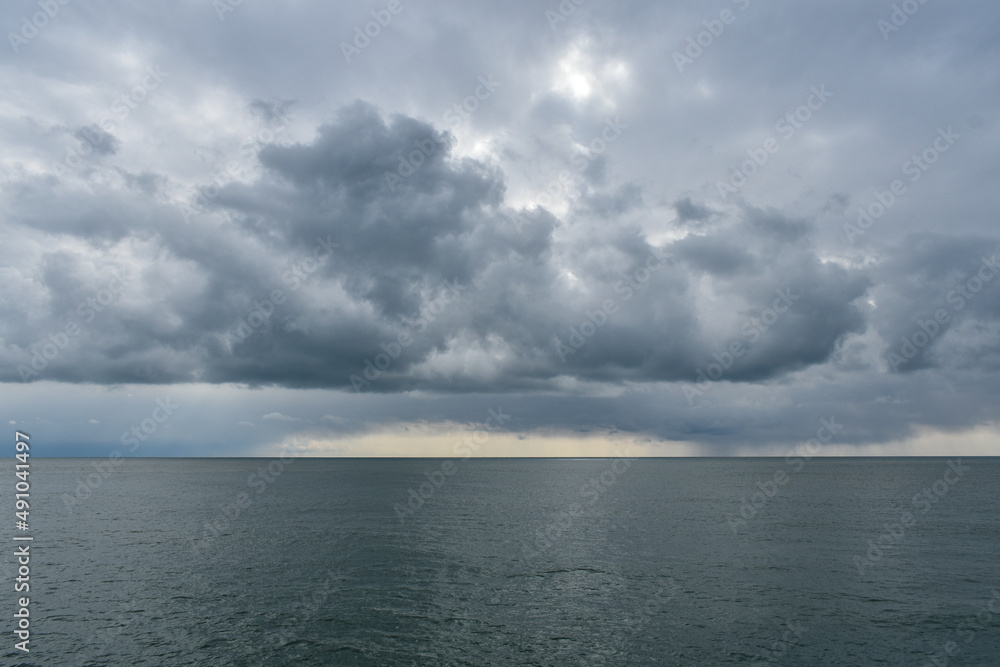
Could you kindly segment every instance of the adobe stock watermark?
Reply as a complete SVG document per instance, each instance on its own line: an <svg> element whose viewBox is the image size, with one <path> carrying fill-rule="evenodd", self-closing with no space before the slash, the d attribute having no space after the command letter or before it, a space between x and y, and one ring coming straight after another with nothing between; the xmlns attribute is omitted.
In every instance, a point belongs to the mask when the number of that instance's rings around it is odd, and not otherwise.
<svg viewBox="0 0 1000 667"><path fill-rule="evenodd" d="M962 639L966 645L974 640L978 633L988 629L993 621L994 614L1000 615L1000 590L993 588L989 599L978 604L983 609L973 616L969 616L955 628L956 639ZM946 641L942 647L941 651L928 659L921 667L945 667L950 663L950 659L962 654L962 646L956 641Z"/></svg>
<svg viewBox="0 0 1000 667"><path fill-rule="evenodd" d="M551 10L545 10L544 15L549 25L551 31L555 32L560 23L566 22L575 12L578 7L586 3L587 0L561 0L555 11Z"/></svg>
<svg viewBox="0 0 1000 667"><path fill-rule="evenodd" d="M758 665L763 664L768 664L777 661L786 655L788 651L801 643L799 640L808 629L802 626L799 622L794 619L788 619L784 624L787 628L782 634L780 639L773 641L768 649L760 651L758 655L761 661Z"/></svg>
<svg viewBox="0 0 1000 667"><path fill-rule="evenodd" d="M770 157L781 149L781 142L772 136L766 139L760 147L746 150L749 159L732 168L728 181L717 181L716 187L720 197L724 202L729 195L738 193L755 173L769 161ZM778 120L773 127L780 136L786 142L812 118L814 113L820 110L834 94L826 89L825 84L810 87L810 93L804 103Z"/></svg>
<svg viewBox="0 0 1000 667"><path fill-rule="evenodd" d="M401 154L398 158L399 163L395 173L388 171L384 171L384 179L390 191L394 192L404 181L417 172L429 158L435 154L442 145L435 137L431 136L421 140L414 140L415 149L411 151L406 155Z"/></svg>
<svg viewBox="0 0 1000 667"><path fill-rule="evenodd" d="M618 312L619 305L615 298L610 298L603 301L599 307L585 311L585 319L577 325L570 326L566 344L557 336L552 337L556 351L563 365L567 362L568 355L572 355L584 346L587 341L596 334L598 330L608 322L610 317ZM622 294L622 303L628 302L651 278L653 273L660 269L667 261L671 255L654 246L644 264L626 275L613 286L615 294Z"/></svg>
<svg viewBox="0 0 1000 667"><path fill-rule="evenodd" d="M451 128L456 128L470 118L472 114L478 110L482 102L488 101L502 84L494 79L492 73L486 76L478 76L478 84L471 95L467 96L460 102L453 105L443 112L442 118Z"/></svg>
<svg viewBox="0 0 1000 667"><path fill-rule="evenodd" d="M224 22L226 14L234 12L236 8L243 4L244 0L212 0L212 6L221 22Z"/></svg>
<svg viewBox="0 0 1000 667"><path fill-rule="evenodd" d="M240 319L232 330L225 333L224 340L231 351L236 345L246 341L269 320L279 306L285 302L286 294L281 288L275 288L262 300L253 301L251 310L246 317ZM282 274L282 281L289 286L289 292L293 292L300 288L325 262L339 244L332 243L330 235L325 239L317 236L317 244L314 248L311 256L305 258L300 262L293 262L290 269Z"/></svg>
<svg viewBox="0 0 1000 667"><path fill-rule="evenodd" d="M904 335L897 350L887 353L887 361L894 372L898 372L900 367L915 357L920 350L931 343L952 319L952 315L944 308L938 308L930 319L917 319L918 330L908 336ZM976 274L959 284L946 295L946 299L956 313L960 311L981 292L985 285L1000 273L1000 267L996 253L989 259L982 257L980 267Z"/></svg>
<svg viewBox="0 0 1000 667"><path fill-rule="evenodd" d="M716 360L702 369L697 370L698 383L683 385L682 390L690 406L694 406L697 400L711 387L712 383L720 380L738 361L780 318L783 314L791 310L795 303L803 295L793 293L793 288L780 288L774 292L777 296L772 303L771 307L763 310L759 317L752 317L745 322L741 328L741 332L748 340L746 344L739 340L731 341L728 346L724 346L722 353L716 352L711 356Z"/></svg>
<svg viewBox="0 0 1000 667"><path fill-rule="evenodd" d="M114 449L104 461L91 463L96 472L89 473L85 478L79 479L73 495L63 494L62 500L66 509L73 513L73 508L91 496L123 464L125 455L118 449ZM128 453L133 453L145 442L158 431L159 427L169 419L180 406L167 397L166 399L157 399L150 415L121 434L120 441L123 447L128 447Z"/></svg>
<svg viewBox="0 0 1000 667"><path fill-rule="evenodd" d="M843 227L847 240L853 244L857 238L867 232L874 224L879 219L907 192L908 186L902 179L894 179L886 191L876 190L875 200L866 207L862 205L858 207L858 217L855 224L845 223ZM904 162L901 168L903 174L909 176L910 183L915 183L937 162L941 155L947 152L962 135L956 133L950 127L937 129L938 135L930 145Z"/></svg>
<svg viewBox="0 0 1000 667"><path fill-rule="evenodd" d="M62 330L48 335L28 347L31 353L29 365L19 364L17 369L23 382L38 377L69 345L71 340L79 336L82 331L81 325L76 319L70 319ZM131 279L125 269L111 268L113 277L106 287L99 290L95 296L88 297L79 303L74 311L84 324L89 324L101 313L118 299Z"/></svg>
<svg viewBox="0 0 1000 667"><path fill-rule="evenodd" d="M906 511L901 512L899 522L894 524L888 522L884 525L885 531L874 540L868 540L868 551L860 556L854 556L852 560L860 575L864 577L869 568L880 562L885 553L899 545L905 536L907 529L915 527L918 522L918 515L924 515L947 495L951 488L958 483L971 468L962 464L961 458L954 461L949 460L947 468L940 479L913 496L911 503L917 514Z"/></svg>
<svg viewBox="0 0 1000 667"><path fill-rule="evenodd" d="M247 490L242 491L233 498L231 503L218 503L219 511L213 519L204 522L200 536L188 538L196 554L207 548L219 537L252 505L254 497L259 496L278 480L288 466L296 460L301 453L285 442L278 457L273 459L248 475L246 485ZM251 497L250 490L255 491Z"/></svg>
<svg viewBox="0 0 1000 667"><path fill-rule="evenodd" d="M571 162L579 173L583 173L593 161L606 152L610 144L616 142L623 132L629 125L621 122L619 116L606 119L604 129L588 143L586 151L571 158ZM555 202L555 198L568 193L570 188L577 184L573 174L568 170L563 170L554 180L549 183L539 195L537 205L552 208ZM513 220L516 231L520 233L524 225L529 221L524 218L533 219L537 214L537 208L535 213L523 215L515 212Z"/></svg>
<svg viewBox="0 0 1000 667"><path fill-rule="evenodd" d="M80 147L69 145L66 150L66 157L55 165L54 172L56 176L63 176L80 166L85 158L93 154L107 151L109 143L114 140L111 134L119 124L124 122L138 106L150 96L151 92L157 89L169 73L161 71L160 65L146 67L145 76L126 93L120 95L110 104L109 115L91 126L79 128Z"/></svg>
<svg viewBox="0 0 1000 667"><path fill-rule="evenodd" d="M264 127L245 139L239 150L240 158L227 163L224 168L215 170L212 174L212 184L198 188L192 203L180 203L179 208L185 223L190 223L193 216L206 210L210 201L216 198L221 192L221 188L242 176L245 170L262 147L274 141L278 134L285 130L291 117L283 107L279 107L276 113L268 116Z"/></svg>
<svg viewBox="0 0 1000 667"><path fill-rule="evenodd" d="M610 488L614 486L633 464L636 458L628 456L629 452L627 446L625 451L616 450L617 457L612 462L609 467L583 484L580 489L579 496L587 500L586 504L575 501L570 503L566 509L556 514L548 525L536 529L535 538L530 545L522 545L522 551L526 558L537 557L553 546L575 523L576 519L585 515L588 507L593 506Z"/></svg>
<svg viewBox="0 0 1000 667"><path fill-rule="evenodd" d="M69 4L70 0L40 0L37 4L41 10L32 14L30 20L28 16L22 16L21 28L18 33L8 32L8 39L14 53L18 54L21 48L26 45L59 14L62 8Z"/></svg>
<svg viewBox="0 0 1000 667"><path fill-rule="evenodd" d="M759 491L753 493L748 500L746 496L742 496L738 515L728 513L726 520L734 535L750 521L777 495L778 491L790 481L792 475L783 468L775 471L770 480L756 484ZM815 437L808 440L803 444L789 450L784 458L786 466L790 468L792 473L799 473L807 463L820 453L824 444L830 442L845 426L837 423L834 416L827 420L822 418Z"/></svg>
<svg viewBox="0 0 1000 667"><path fill-rule="evenodd" d="M420 318L413 327L407 327L399 331L395 341L381 342L380 347L383 351L375 356L373 361L367 358L363 361L365 369L359 374L352 374L348 378L355 392L360 392L363 387L368 387L383 374L402 353L404 349L414 342L414 333L423 333L437 317L443 313L447 305L459 299L468 287L460 284L456 280L450 281L445 280L438 296L427 304L426 308L422 309Z"/></svg>
<svg viewBox="0 0 1000 667"><path fill-rule="evenodd" d="M389 0L384 9L371 10L373 20L365 23L363 27L359 25L354 27L354 37L351 43L341 41L339 47L348 64L365 49L381 34L383 29L390 25L394 17L400 14L404 8L401 0Z"/></svg>
<svg viewBox="0 0 1000 667"><path fill-rule="evenodd" d="M910 18L917 13L928 0L904 0L901 4L892 4L892 10L888 20L884 19L879 19L876 24L883 37L883 41L888 41L890 34L897 32L908 22Z"/></svg>
<svg viewBox="0 0 1000 667"><path fill-rule="evenodd" d="M455 461L448 459L440 463L437 470L425 473L426 481L420 483L416 490L409 487L405 504L396 502L392 507L401 523L421 509L459 468ZM503 413L501 406L494 410L489 408L487 417L481 428L476 429L462 440L454 442L452 450L456 456L461 456L460 463L467 461L489 440L490 434L500 430L507 421L511 419L510 415Z"/></svg>
<svg viewBox="0 0 1000 667"><path fill-rule="evenodd" d="M717 19L706 19L701 23L706 29L686 38L687 45L682 51L674 51L672 56L679 73L683 74L685 68L694 63L724 32L727 26L734 23L737 15L731 9L723 9ZM751 0L730 0L743 12L751 6Z"/></svg>
<svg viewBox="0 0 1000 667"><path fill-rule="evenodd" d="M385 171L383 176L389 190L393 192L420 169L439 150L447 145L434 135L413 142L414 148L408 153L404 150L398 157L398 164L395 172ZM478 77L479 84L473 93L443 112L442 119L454 128L457 127L470 118L473 113L480 108L480 103L489 99L501 84L493 79L493 74Z"/></svg>

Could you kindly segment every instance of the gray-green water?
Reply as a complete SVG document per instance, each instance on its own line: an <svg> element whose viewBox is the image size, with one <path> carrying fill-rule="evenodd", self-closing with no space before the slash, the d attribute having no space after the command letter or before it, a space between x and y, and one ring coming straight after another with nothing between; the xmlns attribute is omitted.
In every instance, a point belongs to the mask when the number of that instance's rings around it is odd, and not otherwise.
<svg viewBox="0 0 1000 667"><path fill-rule="evenodd" d="M1000 459L944 459L815 459L800 466L780 459L529 460L457 460L443 470L441 460L294 460L266 469L266 459L128 459L105 478L95 471L96 459L32 459L31 654L14 651L14 632L4 632L6 664L54 665L719 665L732 664L847 665L1000 665ZM13 474L0 495L12 515L3 565L7 630L13 630Z"/></svg>

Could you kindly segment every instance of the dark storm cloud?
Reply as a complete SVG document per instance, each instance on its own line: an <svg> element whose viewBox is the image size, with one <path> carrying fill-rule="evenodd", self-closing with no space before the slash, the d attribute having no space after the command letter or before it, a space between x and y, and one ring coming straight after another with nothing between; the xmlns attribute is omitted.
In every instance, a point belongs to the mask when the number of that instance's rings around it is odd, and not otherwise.
<svg viewBox="0 0 1000 667"><path fill-rule="evenodd" d="M81 334L87 344L64 351L39 378L73 380L85 366L92 379L107 382L136 381L132 366L163 383L193 377L212 382L356 388L370 362L398 343L400 331L415 330L404 354L362 387L376 392L409 389L500 391L539 386L564 374L595 381L691 381L724 339L698 321L693 283L701 273L721 279L717 304L738 309L747 322L790 289L791 313L772 325L727 378L734 381L754 380L825 361L843 337L862 325L854 303L868 284L862 274L820 264L809 246L800 245L809 225L752 209L706 236L693 236L656 248L627 226L611 226L603 238L582 236L568 255L555 253L552 238L557 219L543 214L519 231L505 205L503 176L495 166L452 155L453 138L429 124L397 114L386 120L374 107L359 102L342 109L308 144L268 145L258 155L264 172L256 183L224 185L210 206L226 223L184 229L155 209L145 211L138 226L127 194L118 194L120 214L100 215L95 200L64 194L64 218L50 204L47 219L20 218L26 226L121 244L137 238L157 242L200 285L194 293L184 280L159 282L149 269L128 292L143 294L132 302L107 306L112 312ZM49 253L42 278L49 294L50 316L58 318L87 295L76 275L78 255ZM640 200L637 187L626 185L597 208L591 203L581 214L612 220ZM324 260L300 278L286 270L313 256ZM456 372L448 358L480 357L480 365ZM7 340L26 352L33 340L24 333ZM599 326L592 338L579 330Z"/></svg>
<svg viewBox="0 0 1000 667"><path fill-rule="evenodd" d="M1000 327L1000 240L991 237L954 238L938 234L917 234L904 238L893 256L881 268L880 283L885 286L876 297L883 302L875 322L886 340L885 358L892 371L906 373L931 368L996 370L998 342L996 335Z"/></svg>
<svg viewBox="0 0 1000 667"><path fill-rule="evenodd" d="M98 125L90 125L92 126L78 128L72 135L82 143L87 142L91 146L94 152L100 155L113 155L117 152L121 142L113 135L103 130Z"/></svg>
<svg viewBox="0 0 1000 667"><path fill-rule="evenodd" d="M691 235L672 245L672 249L677 252L679 257L689 262L694 268L714 274L731 275L741 268L745 267L749 268L753 261L753 257L742 248L734 246L724 238Z"/></svg>
<svg viewBox="0 0 1000 667"><path fill-rule="evenodd" d="M702 223L708 220L712 216L712 212L706 207L693 202L689 196L676 201L674 205L678 218L681 223Z"/></svg>

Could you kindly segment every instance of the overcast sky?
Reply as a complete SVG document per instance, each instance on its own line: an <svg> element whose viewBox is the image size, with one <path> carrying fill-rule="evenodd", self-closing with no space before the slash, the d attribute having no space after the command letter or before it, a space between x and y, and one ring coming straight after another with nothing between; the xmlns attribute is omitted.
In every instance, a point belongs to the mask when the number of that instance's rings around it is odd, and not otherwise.
<svg viewBox="0 0 1000 667"><path fill-rule="evenodd" d="M1000 372L1000 159L1000 9L995 2L717 1L320 2L16 0L1 5L0 110L0 396L8 425L30 432L40 455L272 455L285 444L318 455L453 455L455 442L477 434L480 455L779 454L821 434L824 454L1000 454Z"/></svg>

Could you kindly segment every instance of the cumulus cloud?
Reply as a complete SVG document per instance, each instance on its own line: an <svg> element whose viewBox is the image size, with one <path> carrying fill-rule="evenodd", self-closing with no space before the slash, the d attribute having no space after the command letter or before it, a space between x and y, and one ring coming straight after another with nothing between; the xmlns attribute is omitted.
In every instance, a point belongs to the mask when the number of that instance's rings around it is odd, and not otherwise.
<svg viewBox="0 0 1000 667"><path fill-rule="evenodd" d="M278 412L274 412L263 415L262 418L265 419L289 422L299 421L298 419L282 414Z"/></svg>
<svg viewBox="0 0 1000 667"><path fill-rule="evenodd" d="M60 315L86 312L79 343L65 349L37 378L74 381L84 366L91 381L177 381L194 376L204 381L397 391L401 389L500 391L546 385L565 375L596 381L690 381L727 337L737 336L732 315L749 321L783 290L795 295L790 314L769 327L769 334L727 378L734 381L765 378L827 360L840 340L863 325L856 303L870 283L865 271L820 262L806 222L751 208L740 209L711 230L655 246L633 224L605 213L606 230L583 235L561 227L559 218L542 210L530 225L517 224L524 215L507 204L502 172L494 164L453 155L451 134L403 114L388 118L360 101L339 110L310 143L263 146L259 155L262 171L254 181L226 183L211 200L211 216L197 228L180 228L163 210L148 212L150 226L137 230L113 216L91 217L92 226L23 217L25 227L75 236L85 243L101 237L121 249L155 245L163 262L141 261L136 279L124 281L109 304L99 303L106 291L79 251L47 251L42 278L55 328ZM141 196L111 185L88 194L65 193L67 210L98 209L97 199L118 199L137 206ZM45 333L35 330L5 337L25 352ZM575 225L595 224L591 208L564 216ZM128 368L141 363L146 378L128 378ZM364 374L387 356L392 364ZM70 308L97 298L96 307ZM19 371L8 367L8 381Z"/></svg>

